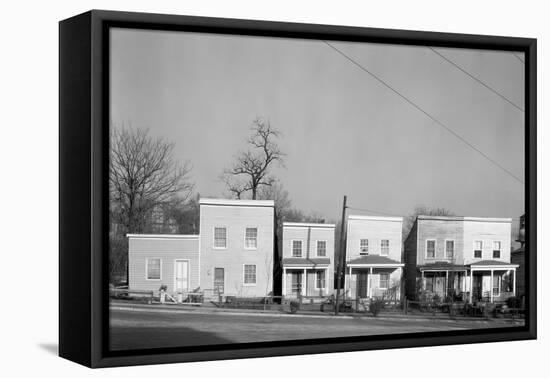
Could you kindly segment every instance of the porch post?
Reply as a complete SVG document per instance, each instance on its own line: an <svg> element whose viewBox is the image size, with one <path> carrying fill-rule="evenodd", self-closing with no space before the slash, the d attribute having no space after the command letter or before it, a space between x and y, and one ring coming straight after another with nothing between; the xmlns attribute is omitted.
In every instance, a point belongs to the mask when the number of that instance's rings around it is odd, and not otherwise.
<svg viewBox="0 0 550 378"><path fill-rule="evenodd" d="M302 287L302 296L307 296L307 286L306 288L307 282L307 272L305 267L303 270Z"/></svg>
<svg viewBox="0 0 550 378"><path fill-rule="evenodd" d="M470 269L470 283L469 290L470 296L469 294L470 299L470 303L473 303L473 269Z"/></svg>
<svg viewBox="0 0 550 378"><path fill-rule="evenodd" d="M512 293L514 297L516 294L516 268L513 268L512 273L513 271L513 281L512 290L513 288Z"/></svg>
<svg viewBox="0 0 550 378"><path fill-rule="evenodd" d="M448 270L446 270L445 273L446 273L445 278L445 290L444 297L445 299L448 295Z"/></svg>
<svg viewBox="0 0 550 378"><path fill-rule="evenodd" d="M490 271L490 303L493 303L493 288L494 272L492 268Z"/></svg>
<svg viewBox="0 0 550 378"><path fill-rule="evenodd" d="M286 278L287 274L286 267L283 267L283 273L282 271L283 276L282 283L282 295L283 297L286 296Z"/></svg>
<svg viewBox="0 0 550 378"><path fill-rule="evenodd" d="M426 281L424 281L424 271L420 272L422 273L422 290L426 290Z"/></svg>
<svg viewBox="0 0 550 378"><path fill-rule="evenodd" d="M369 275L367 283L368 287L367 288L368 298L370 299L372 296L372 281L371 283L372 277L373 269L371 266L369 269Z"/></svg>

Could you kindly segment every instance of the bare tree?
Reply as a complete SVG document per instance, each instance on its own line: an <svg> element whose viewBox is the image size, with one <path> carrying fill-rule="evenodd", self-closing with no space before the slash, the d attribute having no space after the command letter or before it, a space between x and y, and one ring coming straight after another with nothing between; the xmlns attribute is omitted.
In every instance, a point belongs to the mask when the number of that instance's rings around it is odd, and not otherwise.
<svg viewBox="0 0 550 378"><path fill-rule="evenodd" d="M111 195L112 212L118 215L118 223L124 227L126 232L141 232L145 224L147 215L157 206L175 199L186 200L191 193L193 186L189 179L191 168L188 162L179 163L174 160L173 154L174 144L167 142L160 138L154 139L148 135L148 132L140 129L124 128L118 129L113 127L111 137L109 182Z"/></svg>
<svg viewBox="0 0 550 378"><path fill-rule="evenodd" d="M189 179L191 169L188 162L179 163L174 160L173 153L174 145L163 140L151 138L146 131L136 129L111 127L109 174L110 200L110 249L109 254L111 282L121 282L127 279L128 245L125 237L126 233L138 233L153 222L153 210L169 203L173 204L183 202L189 197L193 187Z"/></svg>
<svg viewBox="0 0 550 378"><path fill-rule="evenodd" d="M412 213L405 217L403 225L403 238L406 239L418 215L441 216L449 216L456 215L452 211L444 208L431 208L424 205L417 205L414 209Z"/></svg>
<svg viewBox="0 0 550 378"><path fill-rule="evenodd" d="M284 165L283 159L284 155L279 148L275 140L281 136L280 132L273 128L269 122L258 118L253 123L251 130L252 133L247 142L250 149L240 153L232 167L224 170L220 178L226 185L228 189L236 198L240 198L247 193L250 193L252 199L257 199L260 188L272 186L276 181L275 177L270 174L270 169L274 164Z"/></svg>

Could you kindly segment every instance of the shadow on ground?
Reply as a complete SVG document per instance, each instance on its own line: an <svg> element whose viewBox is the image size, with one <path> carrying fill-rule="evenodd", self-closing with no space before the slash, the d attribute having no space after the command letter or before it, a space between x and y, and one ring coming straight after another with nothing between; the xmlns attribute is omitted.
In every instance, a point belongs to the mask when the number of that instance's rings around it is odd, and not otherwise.
<svg viewBox="0 0 550 378"><path fill-rule="evenodd" d="M39 347L47 352L48 352L57 356L58 354L58 344L56 343L42 343L38 344L38 348Z"/></svg>

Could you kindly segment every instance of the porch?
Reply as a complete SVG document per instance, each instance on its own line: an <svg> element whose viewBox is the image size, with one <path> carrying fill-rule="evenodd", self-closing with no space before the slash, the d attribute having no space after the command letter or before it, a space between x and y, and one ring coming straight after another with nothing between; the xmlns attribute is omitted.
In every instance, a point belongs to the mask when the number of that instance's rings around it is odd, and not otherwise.
<svg viewBox="0 0 550 378"><path fill-rule="evenodd" d="M504 302L507 298L515 296L516 286L516 269L519 265L496 261L487 260L474 263L469 265L435 264L420 267L420 286L417 290L417 298L424 300L431 300L435 295L443 301L460 301L473 303L478 302Z"/></svg>
<svg viewBox="0 0 550 378"><path fill-rule="evenodd" d="M401 298L401 283L403 264L383 256L374 255L370 256L365 256L349 261L346 266L344 286L344 297L352 299L356 298L361 299L381 298L392 301L399 301Z"/></svg>
<svg viewBox="0 0 550 378"><path fill-rule="evenodd" d="M333 293L330 276L330 259L326 258L317 258L313 259L301 258L285 258L283 261L282 294L284 298L313 298L323 299Z"/></svg>

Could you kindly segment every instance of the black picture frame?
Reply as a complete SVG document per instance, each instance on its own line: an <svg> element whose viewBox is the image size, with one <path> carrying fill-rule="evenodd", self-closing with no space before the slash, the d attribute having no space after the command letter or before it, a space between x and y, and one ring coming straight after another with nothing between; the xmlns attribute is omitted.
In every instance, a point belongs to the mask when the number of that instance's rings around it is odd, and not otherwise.
<svg viewBox="0 0 550 378"><path fill-rule="evenodd" d="M101 367L289 355L428 346L535 339L537 334L536 301L536 213L536 91L536 39L320 25L182 16L93 10L62 21L59 25L59 185L60 219L59 232L59 356L89 367ZM196 32L382 43L517 51L525 53L525 154L526 254L526 314L524 327L477 330L402 334L398 335L345 337L332 339L253 343L111 352L108 348L108 278L106 272L108 257L108 208L109 76L109 30L111 26L155 30L190 31Z"/></svg>

